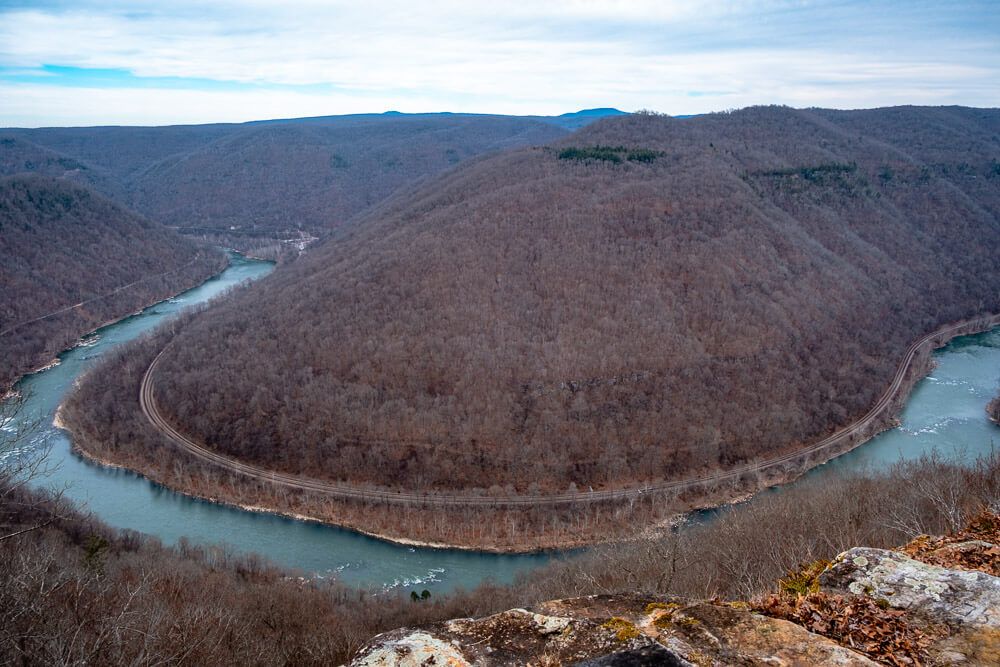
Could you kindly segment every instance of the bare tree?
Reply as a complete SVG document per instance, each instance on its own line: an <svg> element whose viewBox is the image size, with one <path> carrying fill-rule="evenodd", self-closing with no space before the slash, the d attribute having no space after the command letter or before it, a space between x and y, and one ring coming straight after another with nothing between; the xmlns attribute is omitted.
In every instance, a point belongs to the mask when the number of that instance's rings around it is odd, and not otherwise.
<svg viewBox="0 0 1000 667"><path fill-rule="evenodd" d="M36 437L40 430L41 419L27 412L28 396L24 394L17 394L0 404L0 542L12 539L50 524L61 515L63 491L59 490L29 493L27 487L51 470L48 462L49 444Z"/></svg>

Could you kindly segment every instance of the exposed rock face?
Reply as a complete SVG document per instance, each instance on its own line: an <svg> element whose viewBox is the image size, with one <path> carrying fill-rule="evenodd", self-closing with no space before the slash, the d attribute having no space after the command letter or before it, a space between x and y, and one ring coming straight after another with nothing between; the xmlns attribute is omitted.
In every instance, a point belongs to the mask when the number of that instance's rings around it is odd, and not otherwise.
<svg viewBox="0 0 1000 667"><path fill-rule="evenodd" d="M894 608L903 609L952 626L979 626L989 628L1000 628L1000 579L981 572L949 569L911 559L897 552L867 548L854 548L840 555L837 560L819 579L823 588L832 592L866 595L885 601Z"/></svg>
<svg viewBox="0 0 1000 667"><path fill-rule="evenodd" d="M351 665L369 667L534 665L538 667L572 665L577 667L779 665L874 665L872 657L887 664L1000 665L1000 579L999 516L985 512L964 530L945 537L920 536L898 551L856 547L839 555L824 571L822 562L811 574L810 593L779 593L755 602L753 607L769 615L753 612L749 604L712 602L633 595L597 596L545 602L531 609L515 609L478 619L457 619L417 629L400 629L374 638Z"/></svg>
<svg viewBox="0 0 1000 667"><path fill-rule="evenodd" d="M454 646L425 632L416 631L409 633L390 633L381 636L381 642L362 658L351 663L366 666L393 665L400 667L420 667L426 665L457 667L466 667L470 664Z"/></svg>
<svg viewBox="0 0 1000 667"><path fill-rule="evenodd" d="M577 665L590 667L648 665L684 666L703 665L875 665L868 658L789 622L758 615L742 606L674 599L654 599L636 596L598 596L547 602L532 610L516 609L479 619L456 619L419 630L399 630L375 638L352 664L358 667L407 667L411 665Z"/></svg>
<svg viewBox="0 0 1000 667"><path fill-rule="evenodd" d="M983 571L947 568L913 559L897 552L866 548L855 548L843 553L819 579L823 589L829 592L869 596L893 608L906 610L911 623L931 629L947 628L945 636L930 648L936 664L959 664L992 665L1000 664L1000 579ZM996 545L976 540L947 545L927 552L922 558L933 561L944 559L961 562L974 555L982 570L995 571L998 551Z"/></svg>

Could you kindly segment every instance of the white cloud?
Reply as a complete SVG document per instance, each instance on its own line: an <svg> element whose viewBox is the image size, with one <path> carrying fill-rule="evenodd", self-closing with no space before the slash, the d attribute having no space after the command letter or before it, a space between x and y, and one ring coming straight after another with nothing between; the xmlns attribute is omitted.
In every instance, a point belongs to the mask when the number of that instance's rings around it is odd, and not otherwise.
<svg viewBox="0 0 1000 667"><path fill-rule="evenodd" d="M195 3L184 0L168 6L136 2L80 2L64 7L0 10L0 66L22 70L48 65L127 70L137 77L172 77L244 84L247 89L163 90L148 87L100 91L102 109L88 103L89 89L28 84L1 83L0 123L189 122L400 109L532 113L554 113L588 106L651 107L678 114L761 103L834 106L871 106L898 103L1000 104L1000 46L989 34L990 19L964 28L926 20L936 6L915 2L875 13L864 4L781 2L584 1L520 2L332 2L309 0ZM688 95L692 92L721 91L725 94ZM304 89L314 85L333 92Z"/></svg>

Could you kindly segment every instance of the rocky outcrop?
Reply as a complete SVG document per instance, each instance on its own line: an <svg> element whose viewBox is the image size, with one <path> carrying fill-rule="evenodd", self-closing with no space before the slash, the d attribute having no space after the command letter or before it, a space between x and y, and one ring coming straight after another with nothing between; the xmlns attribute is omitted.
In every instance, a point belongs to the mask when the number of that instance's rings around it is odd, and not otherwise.
<svg viewBox="0 0 1000 667"><path fill-rule="evenodd" d="M746 605L636 596L598 596L546 602L533 609L515 609L479 619L458 619L416 630L399 630L376 637L352 664L357 667L404 667L430 665L468 666L547 665L613 666L652 665L829 665L856 666L877 664L866 657L792 623L754 613Z"/></svg>
<svg viewBox="0 0 1000 667"><path fill-rule="evenodd" d="M546 602L529 609L515 609L477 619L457 619L416 629L400 629L374 638L351 665L358 667L572 665L583 667L745 665L1000 665L1000 539L1000 516L986 511L962 531L945 537L921 536L897 551L858 547L840 554L832 563L817 561L779 583L781 591L750 603L709 601L629 595L595 596Z"/></svg>
<svg viewBox="0 0 1000 667"><path fill-rule="evenodd" d="M820 578L822 590L833 593L867 596L876 600L883 606L906 611L910 623L936 635L937 639L927 649L935 664L1000 665L1000 579L983 571L945 567L914 559L897 552L865 548L856 548L843 553ZM979 539L945 545L925 552L926 559L933 561L981 562L984 569L995 569L1000 559L1000 548Z"/></svg>
<svg viewBox="0 0 1000 667"><path fill-rule="evenodd" d="M870 596L894 608L901 609L923 616L930 620L960 627L1000 628L1000 579L981 572L949 569L918 561L896 552L878 549L854 548L840 555L835 562L820 578L822 588L831 592Z"/></svg>

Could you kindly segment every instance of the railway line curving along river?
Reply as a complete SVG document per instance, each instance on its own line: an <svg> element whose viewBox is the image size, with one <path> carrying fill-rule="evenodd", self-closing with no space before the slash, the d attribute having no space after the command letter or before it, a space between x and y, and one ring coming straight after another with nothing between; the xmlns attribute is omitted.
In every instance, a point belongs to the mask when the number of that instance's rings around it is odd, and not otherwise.
<svg viewBox="0 0 1000 667"><path fill-rule="evenodd" d="M229 472L293 489L323 494L333 498L365 501L396 505L492 507L560 505L626 500L650 493L681 492L700 486L733 480L808 459L813 467L863 444L891 418L894 404L905 399L911 387L919 378L914 366L921 353L927 354L959 335L981 333L1000 324L1000 315L988 315L945 326L923 336L909 346L889 386L876 403L864 416L811 445L759 461L702 476L623 488L540 495L487 496L455 493L430 494L392 490L368 489L279 472L251 464L217 453L193 440L174 427L159 411L154 392L154 373L169 345L155 357L142 378L139 395L141 409L151 424L175 445L195 457Z"/></svg>
<svg viewBox="0 0 1000 667"><path fill-rule="evenodd" d="M543 564L551 554L503 555L397 545L338 528L198 500L171 491L129 471L97 465L73 454L66 433L54 427L41 430L33 439L33 446L51 446L49 484L67 488L67 495L111 525L152 534L169 544L184 539L203 544L225 543L242 552L256 552L280 564L320 576L335 576L350 584L378 588L448 590L458 586L470 587L487 578L509 582L517 571ZM1000 329L986 333L958 338L934 354L939 366L911 393L901 417L902 427L884 433L851 452L813 470L808 476L824 475L855 466L892 464L900 455L914 456L935 447L947 454L970 456L988 450L1000 431L986 417L984 409L1000 383ZM153 328L183 308L210 299L236 283L268 274L272 265L235 256L227 270L200 287L149 308L138 315L99 330L85 345L60 354L61 364L22 379L17 387L29 398L24 418L51 421L68 388L103 354Z"/></svg>

